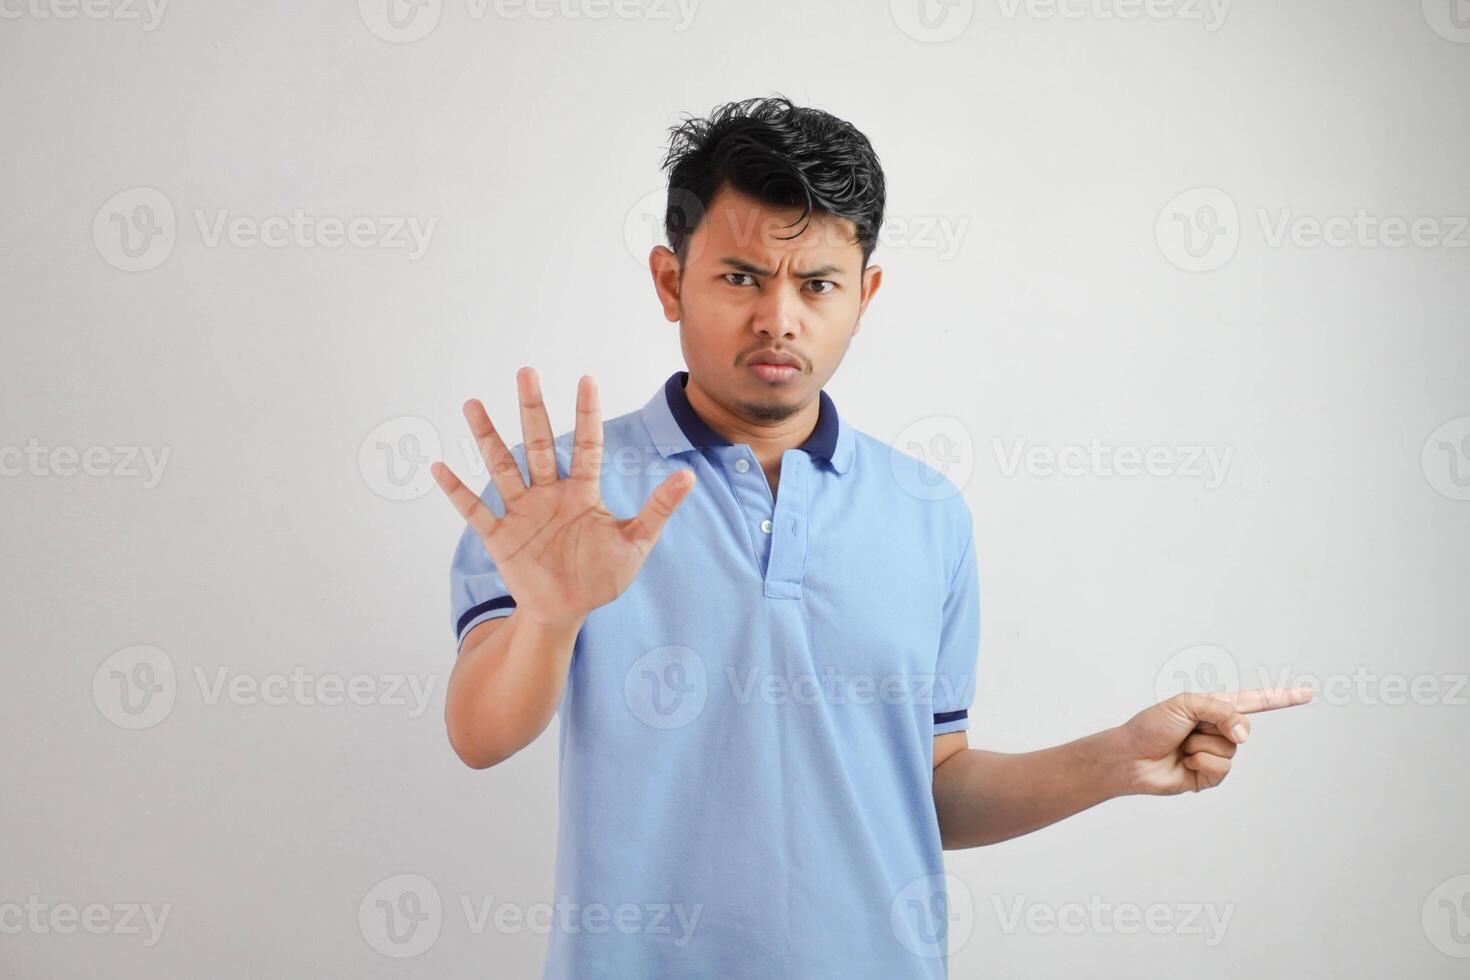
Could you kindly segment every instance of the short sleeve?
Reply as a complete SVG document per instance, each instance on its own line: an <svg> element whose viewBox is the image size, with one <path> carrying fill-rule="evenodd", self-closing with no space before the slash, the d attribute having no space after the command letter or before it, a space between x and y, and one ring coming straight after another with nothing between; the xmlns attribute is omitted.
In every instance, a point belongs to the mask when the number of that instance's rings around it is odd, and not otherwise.
<svg viewBox="0 0 1470 980"><path fill-rule="evenodd" d="M974 546L972 522L967 520L965 545L952 577L944 603L934 686L934 735L966 730L969 726L968 712L975 693L980 621L978 571Z"/></svg>
<svg viewBox="0 0 1470 980"><path fill-rule="evenodd" d="M514 611L516 603L494 563L474 529L466 523L452 557L450 582L451 606L451 624L458 645L462 646L466 634L479 623L495 618L508 616ZM505 513L503 501L493 481L488 478L480 497L498 518ZM520 464L522 450L519 444L512 453Z"/></svg>

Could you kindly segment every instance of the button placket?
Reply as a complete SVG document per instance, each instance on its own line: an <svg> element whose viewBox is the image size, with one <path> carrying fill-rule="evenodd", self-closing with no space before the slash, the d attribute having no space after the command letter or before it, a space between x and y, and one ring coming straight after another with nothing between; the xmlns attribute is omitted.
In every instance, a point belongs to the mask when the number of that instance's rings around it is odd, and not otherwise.
<svg viewBox="0 0 1470 980"><path fill-rule="evenodd" d="M807 536L804 532L812 468L813 464L802 450L788 450L782 461L780 490L775 503L774 519L762 523L771 543L770 558L767 566L765 591L768 596L784 598L799 598L806 557Z"/></svg>
<svg viewBox="0 0 1470 980"><path fill-rule="evenodd" d="M738 444L722 448L721 455L744 522L749 531L758 571L763 580L767 575L770 562L772 535L766 526L772 527L772 497L769 484L763 472L751 462L749 445Z"/></svg>

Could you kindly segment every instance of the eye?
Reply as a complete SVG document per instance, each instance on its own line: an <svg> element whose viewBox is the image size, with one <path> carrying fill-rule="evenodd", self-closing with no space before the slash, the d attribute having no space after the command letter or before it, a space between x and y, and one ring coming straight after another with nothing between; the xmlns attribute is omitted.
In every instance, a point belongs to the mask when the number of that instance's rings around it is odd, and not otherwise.
<svg viewBox="0 0 1470 980"><path fill-rule="evenodd" d="M824 290L818 291L818 295L825 295L836 289L838 285L834 282L829 280L816 279L809 281L813 284L820 283L824 283L831 288Z"/></svg>
<svg viewBox="0 0 1470 980"><path fill-rule="evenodd" d="M725 277L728 283L731 276L750 278L750 275L745 273L726 273ZM729 284L738 286L743 284L732 282Z"/></svg>

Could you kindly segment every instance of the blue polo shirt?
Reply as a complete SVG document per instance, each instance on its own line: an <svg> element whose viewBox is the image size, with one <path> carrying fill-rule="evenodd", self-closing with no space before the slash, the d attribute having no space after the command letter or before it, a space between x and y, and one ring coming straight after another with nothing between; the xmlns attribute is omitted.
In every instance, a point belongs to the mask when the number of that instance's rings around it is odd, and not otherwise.
<svg viewBox="0 0 1470 980"><path fill-rule="evenodd" d="M751 446L726 441L695 414L683 389L689 374L677 370L641 409L605 421L601 492L611 513L630 518L675 468L692 468L698 481L671 517L635 581L618 599L590 612L577 638L559 718L560 824L545 973L546 980L763 980L836 976L896 980L946 977L948 912L940 836L931 790L934 735L965 729L974 690L979 628L978 585L971 516L956 486L934 469L847 424L823 390L815 430L801 447L784 452L775 499ZM473 529L465 528L451 570L451 624L460 642L476 623L513 612L515 602ZM572 432L556 438L559 471L569 472ZM498 516L505 507L492 481L481 496ZM511 450L527 479L523 443Z"/></svg>

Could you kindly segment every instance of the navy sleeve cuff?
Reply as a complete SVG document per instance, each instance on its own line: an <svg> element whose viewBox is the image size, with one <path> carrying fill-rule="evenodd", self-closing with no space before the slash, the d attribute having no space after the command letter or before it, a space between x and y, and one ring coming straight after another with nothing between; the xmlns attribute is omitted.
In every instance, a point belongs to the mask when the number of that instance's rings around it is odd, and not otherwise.
<svg viewBox="0 0 1470 980"><path fill-rule="evenodd" d="M514 608L516 603L512 596L505 595L476 604L470 608L460 617L456 629L456 635L462 636L467 625L484 613L504 608Z"/></svg>

